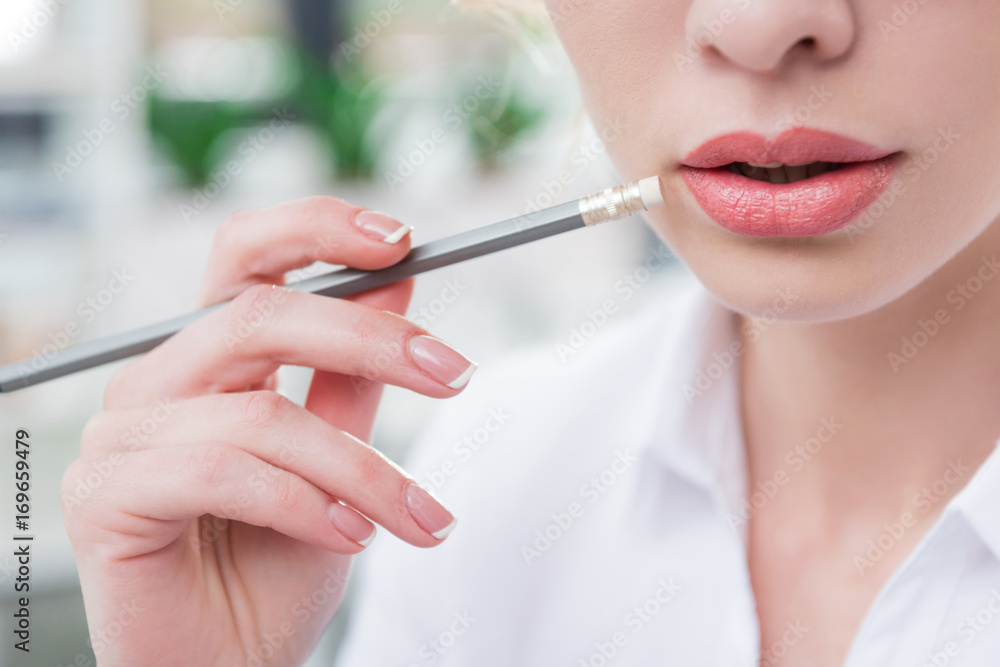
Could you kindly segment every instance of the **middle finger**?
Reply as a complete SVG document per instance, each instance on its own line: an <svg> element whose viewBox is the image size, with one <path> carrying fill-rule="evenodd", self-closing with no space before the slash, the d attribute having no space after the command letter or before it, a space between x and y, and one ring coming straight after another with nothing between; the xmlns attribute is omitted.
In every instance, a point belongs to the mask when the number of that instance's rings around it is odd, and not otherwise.
<svg viewBox="0 0 1000 667"><path fill-rule="evenodd" d="M116 374L109 383L105 396L106 407L134 407L150 404L158 398L184 398L202 394L240 391L263 380L283 364L299 365L400 386L436 398L454 396L466 385L477 365L450 346L400 315L359 303L305 293L273 286L260 285L251 287L226 306L203 317Z"/></svg>

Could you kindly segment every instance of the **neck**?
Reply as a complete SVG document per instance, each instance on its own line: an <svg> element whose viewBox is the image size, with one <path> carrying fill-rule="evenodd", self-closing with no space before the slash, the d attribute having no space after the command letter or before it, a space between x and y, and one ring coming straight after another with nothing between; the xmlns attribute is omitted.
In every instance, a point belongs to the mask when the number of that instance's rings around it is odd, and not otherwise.
<svg viewBox="0 0 1000 667"><path fill-rule="evenodd" d="M818 504L862 512L874 505L901 507L919 490L949 479L946 500L956 493L991 452L1000 434L1000 265L1000 224L995 224L931 277L892 303L860 317L827 323L779 322L771 325L751 344L743 358L742 377L744 427L752 485L781 469L799 478L795 487L806 490ZM954 472L956 465L965 468L961 477Z"/></svg>

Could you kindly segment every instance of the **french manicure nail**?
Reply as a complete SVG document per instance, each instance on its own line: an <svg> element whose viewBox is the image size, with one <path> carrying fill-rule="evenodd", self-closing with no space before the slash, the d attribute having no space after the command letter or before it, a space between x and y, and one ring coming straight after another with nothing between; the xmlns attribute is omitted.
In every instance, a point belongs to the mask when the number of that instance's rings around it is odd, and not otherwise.
<svg viewBox="0 0 1000 667"><path fill-rule="evenodd" d="M405 499L408 510L416 523L424 530L439 540L443 540L456 526L457 520L432 496L415 482L410 482L405 491Z"/></svg>
<svg viewBox="0 0 1000 667"><path fill-rule="evenodd" d="M357 214L354 219L355 223L365 234L371 238L391 244L395 244L413 230L412 226L404 225L395 219L376 211L366 210Z"/></svg>
<svg viewBox="0 0 1000 667"><path fill-rule="evenodd" d="M375 526L357 512L337 500L328 506L328 515L331 522L338 531L350 540L354 541L363 547L367 547L375 537L376 531Z"/></svg>
<svg viewBox="0 0 1000 667"><path fill-rule="evenodd" d="M477 368L477 364L468 359L452 347L440 340L426 335L417 335L410 338L408 342L408 349L410 357L419 368L434 379L454 389L458 389L465 386Z"/></svg>

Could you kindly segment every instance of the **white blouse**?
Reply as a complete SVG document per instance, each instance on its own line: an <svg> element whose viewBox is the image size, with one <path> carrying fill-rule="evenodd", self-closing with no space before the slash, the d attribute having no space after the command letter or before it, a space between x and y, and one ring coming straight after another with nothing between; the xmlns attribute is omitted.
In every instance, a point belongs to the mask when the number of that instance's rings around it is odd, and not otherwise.
<svg viewBox="0 0 1000 667"><path fill-rule="evenodd" d="M682 291L667 293L638 316L606 325L572 355L543 344L517 352L506 361L481 368L464 393L443 403L416 445L406 469L436 494L458 518L458 526L443 545L424 551L383 532L359 560L358 602L337 664L346 667L683 665L751 666L772 664L810 628L791 618L780 641L762 649L746 558L747 474L739 412L737 368L731 346L738 340L735 317L692 280ZM939 520L881 590L858 631L845 664L851 667L1000 666L1000 459L995 451L946 507ZM892 547L893 535L886 532L856 564L860 569ZM839 427L834 419L818 428L816 448Z"/></svg>

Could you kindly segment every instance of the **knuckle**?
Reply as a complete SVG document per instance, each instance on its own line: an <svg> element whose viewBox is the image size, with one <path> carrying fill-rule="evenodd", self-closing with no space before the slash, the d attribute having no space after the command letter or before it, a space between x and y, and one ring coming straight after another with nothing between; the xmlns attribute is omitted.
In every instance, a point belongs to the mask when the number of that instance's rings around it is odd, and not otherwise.
<svg viewBox="0 0 1000 667"><path fill-rule="evenodd" d="M354 216L364 209L339 198L331 196L319 195L302 200L299 215L307 226L307 232L312 239L306 251L308 259L312 261L325 261L336 264L345 263L344 226L351 227Z"/></svg>
<svg viewBox="0 0 1000 667"><path fill-rule="evenodd" d="M68 529L78 525L78 521L69 519L76 519L78 515L78 509L81 504L73 502L76 492L76 488L83 477L81 460L79 458L70 463L64 472L60 481L60 497L63 508L64 520ZM70 535L72 538L72 531Z"/></svg>
<svg viewBox="0 0 1000 667"><path fill-rule="evenodd" d="M106 445L109 435L109 420L108 413L104 412L100 412L91 417L85 424L82 430L80 438L81 454L86 454L98 450Z"/></svg>
<svg viewBox="0 0 1000 667"><path fill-rule="evenodd" d="M286 299L288 292L279 286L267 284L256 284L246 289L234 298L226 311L228 316L227 331L246 343L256 339L254 332L260 330L266 330L268 326L274 322L283 308L282 304Z"/></svg>
<svg viewBox="0 0 1000 667"><path fill-rule="evenodd" d="M69 463L60 480L59 496L67 528L81 527L80 518L99 516L108 509L109 498L114 495L107 492L114 486L113 479L117 466L122 464L124 460L112 462L109 458L102 459L91 456L82 456Z"/></svg>
<svg viewBox="0 0 1000 667"><path fill-rule="evenodd" d="M395 357L402 352L402 346L397 339L396 332L398 328L391 313L369 306L364 306L355 321L352 330L352 335L356 343L366 348L371 348L380 353Z"/></svg>
<svg viewBox="0 0 1000 667"><path fill-rule="evenodd" d="M277 290L283 289L274 285L261 283L249 287L241 292L232 302L231 309L237 319L247 319L260 316L275 310L282 299L276 298Z"/></svg>
<svg viewBox="0 0 1000 667"><path fill-rule="evenodd" d="M234 462L234 454L228 447L218 444L210 444L203 446L195 447L187 457L185 464L186 469L194 480L207 486L212 486L216 485L226 478L228 470Z"/></svg>
<svg viewBox="0 0 1000 667"><path fill-rule="evenodd" d="M103 397L103 407L106 409L112 408L121 404L134 392L132 385L132 379L135 367L141 360L136 360L117 370L112 376L106 385Z"/></svg>
<svg viewBox="0 0 1000 667"><path fill-rule="evenodd" d="M249 212L245 211L238 211L227 216L220 222L215 235L214 243L218 248L223 250L238 244L242 236L241 229L246 223Z"/></svg>
<svg viewBox="0 0 1000 667"><path fill-rule="evenodd" d="M356 320L352 331L352 335L356 342L365 347L376 346L380 340L381 333L376 321L378 319L373 309L365 308L361 313Z"/></svg>
<svg viewBox="0 0 1000 667"><path fill-rule="evenodd" d="M355 473L358 483L364 488L378 488L385 485L378 483L385 478L388 464L384 458L378 451L371 447L365 445L357 461L357 465Z"/></svg>
<svg viewBox="0 0 1000 667"><path fill-rule="evenodd" d="M299 509L304 502L304 491L293 475L269 464L267 474L271 477L272 481L269 487L273 507L282 513L290 513Z"/></svg>
<svg viewBox="0 0 1000 667"><path fill-rule="evenodd" d="M294 404L288 399L274 392L265 390L260 390L235 395L233 400L234 417L238 423L257 429L267 429L281 422L292 409Z"/></svg>
<svg viewBox="0 0 1000 667"><path fill-rule="evenodd" d="M242 267L248 270L252 274L256 274L253 246L248 240L247 228L261 212L255 211L238 211L224 218L218 226L212 245L212 254L216 262L225 257L225 264Z"/></svg>
<svg viewBox="0 0 1000 667"><path fill-rule="evenodd" d="M312 222L328 223L331 217L343 216L352 210L358 208L342 199L328 195L313 195L301 200L300 209L303 219Z"/></svg>
<svg viewBox="0 0 1000 667"><path fill-rule="evenodd" d="M76 482L82 478L84 474L83 469L84 465L82 456L72 461L62 475L60 486L60 492L63 497L73 493Z"/></svg>

